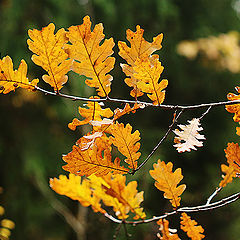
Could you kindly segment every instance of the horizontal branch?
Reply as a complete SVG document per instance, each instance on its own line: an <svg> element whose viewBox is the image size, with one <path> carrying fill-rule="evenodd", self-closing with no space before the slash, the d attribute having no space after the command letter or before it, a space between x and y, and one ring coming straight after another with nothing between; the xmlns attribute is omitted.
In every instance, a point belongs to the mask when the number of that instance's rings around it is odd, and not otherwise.
<svg viewBox="0 0 240 240"><path fill-rule="evenodd" d="M178 213L184 212L188 212L188 213L192 212L207 211L222 207L223 206L230 204L240 199L240 192L234 194L220 200L213 203L207 203L203 205L192 207L183 207L173 211L160 216L153 216L153 217L149 219L145 219L136 221L126 221L125 219L124 223L129 224L135 225L139 224L148 223L160 220L161 219L166 218L171 215L174 215ZM103 214L109 219L114 222L119 224L123 223L123 220L120 220L115 218L107 213Z"/></svg>
<svg viewBox="0 0 240 240"><path fill-rule="evenodd" d="M50 95L57 96L73 100L74 101L80 101L99 102L103 102L107 101L112 102L127 103L132 104L137 103L142 105L146 107L156 107L164 109L173 110L191 110L201 108L213 107L220 106L231 105L236 104L240 104L240 100L228 101L215 102L211 103L206 103L191 105L185 105L187 106L179 105L167 105L163 104L159 105L155 105L152 103L141 101L123 99L111 98L107 96L106 98L97 99L93 99L64 94L62 93L48 91L39 87L35 86L35 90L42 92L46 95Z"/></svg>

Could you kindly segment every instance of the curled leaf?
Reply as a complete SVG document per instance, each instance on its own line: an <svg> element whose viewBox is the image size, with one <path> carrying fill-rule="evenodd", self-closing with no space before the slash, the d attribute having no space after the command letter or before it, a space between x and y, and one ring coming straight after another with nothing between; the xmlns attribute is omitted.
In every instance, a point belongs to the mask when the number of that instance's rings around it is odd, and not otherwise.
<svg viewBox="0 0 240 240"><path fill-rule="evenodd" d="M160 226L159 230L161 231L161 235L159 232L157 235L158 238L162 240L180 240L180 237L179 239L177 232L176 234L177 230L175 229L170 229L169 226L169 221L165 219L161 219L156 223Z"/></svg>
<svg viewBox="0 0 240 240"><path fill-rule="evenodd" d="M88 107L79 107L79 114L85 119L81 120L81 121L76 118L74 118L72 122L68 124L68 126L71 130L75 130L77 126L86 125L84 124L92 123L101 122L103 117L109 118L110 117L114 114L113 113L110 108L103 109L101 106L101 104L97 102L91 102L89 101L86 106ZM96 124L95 125L96 127Z"/></svg>

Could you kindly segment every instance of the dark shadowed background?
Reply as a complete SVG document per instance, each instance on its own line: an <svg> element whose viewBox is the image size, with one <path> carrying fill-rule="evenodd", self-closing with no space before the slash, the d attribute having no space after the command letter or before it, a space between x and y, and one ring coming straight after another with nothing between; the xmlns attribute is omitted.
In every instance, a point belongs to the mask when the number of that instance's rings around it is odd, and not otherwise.
<svg viewBox="0 0 240 240"><path fill-rule="evenodd" d="M226 96L239 82L239 74L220 69L206 68L197 59L190 61L177 54L176 47L179 42L186 39L192 40L240 29L239 0L187 0L183 1L175 0L53 0L0 0L0 50L1 58L7 55L11 56L16 69L22 58L27 61L29 68L29 78L41 77L44 72L31 62L31 54L26 44L28 28L40 29L51 22L55 23L57 29L81 24L84 16L89 15L94 24L102 22L107 39L113 37L116 42L125 40L125 31L129 28L134 31L137 24L145 30L145 38L149 41L160 32L164 33L163 48L159 51L161 62L165 68L162 77L170 81L167 89L165 103L186 105L226 100ZM0 204L7 210L4 216L14 221L16 226L12 233L11 239L22 240L111 239L117 226L102 216L80 206L75 202L52 191L48 185L49 178L65 173L60 167L64 164L60 155L68 153L76 140L82 135L84 130L72 131L66 126L74 117L78 117L77 106L82 103L36 93L18 90L16 92L0 97L0 184L5 190L0 196ZM133 176L128 176L128 180L139 180L139 190L144 190L146 216L159 215L170 209L168 203L153 185L153 181L148 172L157 159L174 162L174 168L181 167L183 171L184 181L187 186L182 202L182 206L192 206L205 203L208 196L214 191L221 179L220 164L225 163L224 149L228 142L238 142L232 117L223 107L214 108L204 119L202 123L206 140L203 147L196 152L178 154L173 147L173 133L168 138L143 169ZM240 214L239 201L233 204L211 212L191 214L205 229L206 239L213 240L238 240L240 235ZM142 156L141 161L148 155L154 146L163 135L171 122L172 111L146 109L124 118L123 122L129 121L135 130L137 129L141 132ZM117 43L115 47L116 64L112 74L114 78L110 96L130 99L128 87L122 83L125 77L119 65L123 60L117 56ZM80 96L90 96L92 92L82 82L78 76L70 74L69 80L62 92ZM152 223L134 227L128 225L128 231L133 235L131 239L156 239L157 225ZM65 220L67 212L65 205L73 215L77 216L82 227L78 235ZM204 110L186 112L180 120L183 124L194 117L200 117ZM235 192L240 188L237 180L223 191L217 199ZM171 227L178 227L177 218L171 218ZM123 228L119 234L118 239L125 239ZM41 81L40 86L46 89L51 89Z"/></svg>

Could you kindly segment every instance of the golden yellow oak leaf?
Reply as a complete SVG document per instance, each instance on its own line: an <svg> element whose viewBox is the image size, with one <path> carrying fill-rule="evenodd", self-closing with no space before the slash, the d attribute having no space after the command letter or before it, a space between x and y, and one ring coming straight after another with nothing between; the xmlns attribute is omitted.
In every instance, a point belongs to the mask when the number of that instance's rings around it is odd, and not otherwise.
<svg viewBox="0 0 240 240"><path fill-rule="evenodd" d="M121 159L117 158L112 163L111 151L109 148L105 149L99 155L99 151L98 148L96 144L93 144L93 145L85 150L80 146L78 146L74 145L72 151L63 157L63 160L68 164L63 166L63 169L72 173L76 175L82 176L84 175L89 176L93 174L97 176L102 176L108 174L109 172L113 172L115 174L119 173L123 174L127 174L128 170L122 166L120 166L120 160Z"/></svg>
<svg viewBox="0 0 240 240"><path fill-rule="evenodd" d="M135 103L132 108L128 103L126 103L123 109L117 108L114 110L114 117L113 119L114 121L118 119L126 114L133 113L135 113L137 109L141 108L145 108L144 107L142 104L139 104Z"/></svg>
<svg viewBox="0 0 240 240"><path fill-rule="evenodd" d="M176 234L177 230L175 229L170 229L169 226L169 221L165 219L161 219L156 223L160 226L159 230L161 231L161 235L159 232L157 235L158 238L162 240L180 240L180 237L179 239L177 232Z"/></svg>
<svg viewBox="0 0 240 240"><path fill-rule="evenodd" d="M140 134L138 130L136 130L133 134L132 131L132 126L128 123L125 128L123 123L114 123L116 124L112 125L111 131L112 137L110 137L111 140L114 145L118 148L119 152L123 154L126 158L124 161L128 164L129 164L129 168L134 169L138 168L137 167L137 161L139 158L141 154L141 153L137 151L140 149L140 143L138 142L140 139Z"/></svg>
<svg viewBox="0 0 240 240"><path fill-rule="evenodd" d="M70 69L73 61L69 58L67 53L63 49L68 40L66 36L66 32L63 28L59 30L54 35L55 25L51 23L45 27L41 30L34 29L28 31L29 37L31 37L27 41L29 48L34 54L32 57L32 61L36 64L42 67L48 74L42 77L44 81L52 86L57 93L67 81L69 77L66 75Z"/></svg>
<svg viewBox="0 0 240 240"><path fill-rule="evenodd" d="M38 79L35 79L31 82L30 83L27 77L27 65L25 61L23 60L22 59L18 69L16 70L13 69L13 64L12 60L8 55L1 60L0 58L0 92L6 94L14 90L19 87L24 88L30 90L34 90L38 82Z"/></svg>
<svg viewBox="0 0 240 240"><path fill-rule="evenodd" d="M234 177L236 177L237 172L234 166L232 165L228 165L222 164L221 167L222 172L226 175L221 176L223 177L223 179L219 184L220 187L224 187L229 183L231 183Z"/></svg>
<svg viewBox="0 0 240 240"><path fill-rule="evenodd" d="M140 59L139 57L135 62L135 66L133 67L134 71L134 77L138 80L136 84L138 89L143 92L148 94L146 95L152 100L154 105L159 105L163 102L165 97L165 93L164 89L166 88L168 84L168 80L163 80L159 82L159 79L164 68L158 60L157 58L153 61L151 62L147 57Z"/></svg>
<svg viewBox="0 0 240 240"><path fill-rule="evenodd" d="M111 89L110 86L113 78L109 73L113 69L115 62L115 58L109 56L113 54L114 40L111 38L103 41L105 36L103 33L103 26L101 23L96 25L91 32L91 22L89 16L85 16L83 19L83 24L76 26L71 26L67 35L71 44L68 44L65 49L68 54L70 58L74 59L73 68L72 70L79 74L88 77L85 81L88 86L96 88L98 95L102 97L106 97L109 93Z"/></svg>
<svg viewBox="0 0 240 240"><path fill-rule="evenodd" d="M143 200L143 191L138 193L137 188L137 181L132 181L126 184L126 177L120 174L115 175L109 174L102 177L100 181L94 174L90 178L93 183L95 182L92 187L95 188L95 194L102 199L103 203L107 206L113 207L114 212L119 219L127 219L129 212L135 213L134 219L145 218L146 216L143 210L140 206ZM101 183L101 187L96 187L99 182Z"/></svg>
<svg viewBox="0 0 240 240"><path fill-rule="evenodd" d="M60 175L58 180L57 178L50 179L50 187L56 192L61 195L64 195L74 200L76 200L80 202L83 206L87 207L91 205L91 206L94 211L94 212L98 212L105 213L105 210L102 209L100 201L101 199L93 193L92 189L91 188L91 182L87 179L82 179L81 181L81 177L70 173L68 179L68 177L64 175Z"/></svg>
<svg viewBox="0 0 240 240"><path fill-rule="evenodd" d="M177 186L182 179L183 179L183 175L181 173L181 169L179 168L175 170L175 172L172 171L173 165L170 161L166 165L164 161L162 161L158 160L158 164L153 164L154 170L150 170L149 172L152 177L156 180L155 185L159 190L164 192L164 196L165 198L170 200L171 203L174 208L180 206L180 202L181 198L180 197L184 190L185 190L186 186L185 184L180 184L182 185Z"/></svg>
<svg viewBox="0 0 240 240"><path fill-rule="evenodd" d="M125 74L130 78L125 78L125 82L129 87L133 87L133 89L130 94L131 96L136 98L143 95L143 93L138 89L137 84L140 81L134 77L134 71L133 67L135 66L135 63L138 58L141 59L144 57L150 58L150 55L152 60L159 57L156 55L152 55L151 54L157 50L161 49L162 48L161 41L162 43L163 34L159 34L158 36L154 37L152 43L146 41L143 37L144 30L139 27L141 26L136 26L136 32L134 32L129 29L126 31L127 39L130 43L130 47L128 47L126 43L121 41L118 42L119 51L119 55L128 62L126 63L128 64L121 64L122 69Z"/></svg>
<svg viewBox="0 0 240 240"><path fill-rule="evenodd" d="M187 233L187 236L193 240L200 240L204 238L205 237L202 233L204 232L204 230L201 225L199 225L197 226L198 223L194 220L190 220L192 219L185 213L182 213L181 216L181 226L180 226L183 231Z"/></svg>
<svg viewBox="0 0 240 240"><path fill-rule="evenodd" d="M190 149L197 150L196 147L200 147L203 146L203 142L199 140L203 140L205 139L204 135L199 134L198 132L202 130L203 130L200 123L200 119L196 118L191 119L193 120L187 121L190 123L187 125L178 125L178 126L181 130L176 129L176 130L172 131L177 135L174 139L175 145L172 146L176 147L178 152L192 151Z"/></svg>
<svg viewBox="0 0 240 240"><path fill-rule="evenodd" d="M75 130L77 126L88 124L93 121L102 121L102 119L103 117L108 118L112 116L113 114L113 113L110 108L103 109L101 106L102 105L98 102L89 102L91 101L87 102L86 107L82 108L83 107L79 107L79 114L85 119L81 120L81 121L76 118L74 118L72 122L68 124L68 126L71 130Z"/></svg>
<svg viewBox="0 0 240 240"><path fill-rule="evenodd" d="M227 161L229 164L229 166L233 166L235 170L239 173L240 171L240 148L238 143L234 144L235 143L228 143L228 145L226 149L224 150L226 155Z"/></svg>
<svg viewBox="0 0 240 240"><path fill-rule="evenodd" d="M233 105L226 105L226 110L231 113L234 113L233 120L236 122L240 122L240 104L235 104ZM228 100L233 101L235 100L239 100L240 98L240 94L239 96L240 91L240 87L235 87L235 88L238 93L238 95L233 93L229 93L227 96Z"/></svg>

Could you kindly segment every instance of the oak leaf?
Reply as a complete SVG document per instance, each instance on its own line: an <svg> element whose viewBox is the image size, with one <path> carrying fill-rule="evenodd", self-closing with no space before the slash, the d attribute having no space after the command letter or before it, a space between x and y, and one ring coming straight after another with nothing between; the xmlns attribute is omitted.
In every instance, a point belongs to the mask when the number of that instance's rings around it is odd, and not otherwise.
<svg viewBox="0 0 240 240"><path fill-rule="evenodd" d="M240 104L235 104L233 105L227 105L225 106L227 111L231 113L235 113L234 114L233 120L236 122L240 122ZM240 87L235 87L235 91L236 90L238 94L230 93L227 95L228 100L232 101L237 100L239 100L240 98L240 94L239 96L240 91Z"/></svg>
<svg viewBox="0 0 240 240"><path fill-rule="evenodd" d="M85 81L88 86L96 88L99 96L105 97L109 94L111 82L113 78L109 73L113 69L115 61L115 57L110 57L113 53L114 42L112 38L105 40L103 40L105 36L103 33L103 26L101 23L96 25L91 32L91 22L89 16L85 16L83 19L83 24L76 26L71 26L68 30L67 36L71 44L72 45L68 44L65 48L66 52L68 53L70 58L75 59L72 70L80 75L83 75L87 77ZM99 44L103 41L102 45Z"/></svg>
<svg viewBox="0 0 240 240"><path fill-rule="evenodd" d="M231 183L234 177L236 177L237 172L234 166L232 165L228 165L222 164L221 167L222 172L226 175L221 176L223 177L223 179L219 184L220 187L224 187L229 183Z"/></svg>
<svg viewBox="0 0 240 240"><path fill-rule="evenodd" d="M180 237L179 239L177 232L176 234L177 230L175 229L170 229L169 226L169 221L165 219L161 219L156 223L160 226L159 230L161 231L161 235L159 232L157 235L158 238L162 240L180 240Z"/></svg>
<svg viewBox="0 0 240 240"><path fill-rule="evenodd" d="M100 197L105 205L113 207L114 212L119 219L124 219L128 218L128 215L130 211L135 214L134 219L145 218L146 216L142 209L140 205L143 200L143 191L138 193L137 188L137 181L132 181L126 184L126 177L120 174L115 175L109 174L102 177L101 180L101 188L95 188L95 194ZM92 182L94 181L98 183L100 178L96 178L94 174L90 178Z"/></svg>
<svg viewBox="0 0 240 240"><path fill-rule="evenodd" d="M198 131L204 130L202 129L204 128L200 127L200 119L196 118L194 118L190 121L187 121L190 123L187 125L178 125L182 131L181 131L177 129L173 131L177 136L176 136L174 140L175 144L174 147L176 147L178 152L192 151L191 150L191 149L196 150L195 146L196 147L200 147L204 145L203 144L201 141L198 140L203 140L205 139L204 135L199 134Z"/></svg>
<svg viewBox="0 0 240 240"><path fill-rule="evenodd" d="M144 30L140 28L139 24L137 27L136 25L136 32L134 32L129 29L126 31L127 39L130 43L130 47L128 47L126 43L121 41L118 42L119 51L119 55L128 62L126 63L128 64L121 64L122 69L125 74L130 78L125 78L125 82L129 87L133 87L133 89L130 94L131 96L136 98L143 95L143 93L138 89L137 85L139 81L139 80L134 77L134 71L133 67L135 66L135 63L138 58L141 59L146 57L149 58L150 54L152 59L158 58L157 54L156 56L151 54L156 51L156 50L160 50L162 47L161 43L163 38L163 34L159 34L158 36L154 37L152 43L146 41L143 37Z"/></svg>
<svg viewBox="0 0 240 240"><path fill-rule="evenodd" d="M78 146L74 145L72 151L63 157L63 160L68 164L63 166L63 169L72 173L76 175L82 176L84 175L89 176L93 174L97 176L102 176L108 174L109 172L113 172L115 174L119 173L124 174L125 174L129 171L128 170L120 165L120 160L121 159L117 158L112 163L110 149L104 149L104 150L101 155L96 145L94 143L91 148L89 147L85 150L83 150L81 146Z"/></svg>
<svg viewBox="0 0 240 240"><path fill-rule="evenodd" d="M135 113L137 109L142 108L144 108L144 105L142 104L135 103L132 108L128 103L126 103L123 109L117 108L114 110L114 121L118 119L126 114L133 113Z"/></svg>
<svg viewBox="0 0 240 240"><path fill-rule="evenodd" d="M86 107L82 108L83 107L79 107L79 114L85 119L81 120L81 121L76 118L74 118L72 122L68 124L68 126L71 130L75 130L77 126L88 124L93 122L94 121L102 121L102 117L104 117L108 118L112 116L113 114L113 113L110 108L103 109L101 106L102 105L98 102L92 102L88 101L86 105Z"/></svg>
<svg viewBox="0 0 240 240"><path fill-rule="evenodd" d="M204 229L199 225L197 226L198 223L194 220L190 220L192 219L185 213L182 213L181 216L181 220L183 220L179 223L181 223L181 229L187 233L187 236L193 240L200 240L204 238L205 237L202 233L204 232Z"/></svg>
<svg viewBox="0 0 240 240"><path fill-rule="evenodd" d="M8 55L1 60L0 58L0 92L6 94L14 90L19 87L24 88L30 90L34 90L38 82L38 79L35 79L31 82L30 83L27 77L27 65L25 61L21 59L21 62L17 70L13 70L13 64L12 60Z"/></svg>
<svg viewBox="0 0 240 240"><path fill-rule="evenodd" d="M50 179L50 187L56 192L61 195L64 195L74 200L76 200L80 202L83 206L87 207L91 205L91 206L94 211L94 212L98 212L105 213L105 209L102 209L100 201L101 199L96 195L94 193L91 188L91 182L87 179L82 179L81 181L81 177L70 173L68 178L64 175L60 175L58 180L57 178Z"/></svg>
<svg viewBox="0 0 240 240"><path fill-rule="evenodd" d="M129 164L129 168L134 169L138 168L137 167L137 161L139 158L141 154L141 153L137 151L140 149L140 143L138 142L140 139L140 134L138 130L136 130L133 134L132 131L132 126L128 123L125 128L123 123L117 123L113 125L112 126L111 131L112 137L110 137L111 140L114 145L118 148L119 152L123 154L126 157L125 162Z"/></svg>
<svg viewBox="0 0 240 240"><path fill-rule="evenodd" d="M165 93L164 89L166 88L168 84L168 80L163 80L159 82L158 82L162 72L164 68L163 67L160 62L156 58L152 63L147 57L142 59L138 58L135 62L135 66L133 67L134 71L134 76L138 81L136 84L138 89L143 92L147 93L147 96L152 100L154 105L159 105L163 102L165 97Z"/></svg>
<svg viewBox="0 0 240 240"><path fill-rule="evenodd" d="M54 34L55 29L55 25L52 23L40 30L35 29L27 31L30 38L27 41L29 48L34 54L32 57L32 61L36 64L42 67L48 74L42 77L44 81L52 86L57 93L68 80L68 76L66 75L70 69L73 61L69 58L67 53L63 49L68 40L66 36L66 32L63 28L59 30Z"/></svg>
<svg viewBox="0 0 240 240"><path fill-rule="evenodd" d="M159 190L164 192L164 196L165 198L170 200L171 203L174 208L180 206L180 202L181 198L180 197L184 190L185 190L186 186L185 184L180 184L182 185L177 186L179 183L183 178L180 167L173 172L172 170L173 166L174 165L170 162L169 161L166 165L164 161L162 161L158 160L158 164L153 164L154 170L150 170L149 172L152 177L156 180L155 185Z"/></svg>
<svg viewBox="0 0 240 240"><path fill-rule="evenodd" d="M224 150L226 155L227 161L229 164L229 166L233 166L236 171L239 172L240 172L240 148L238 143L234 144L235 143L228 143L228 145L226 149Z"/></svg>

